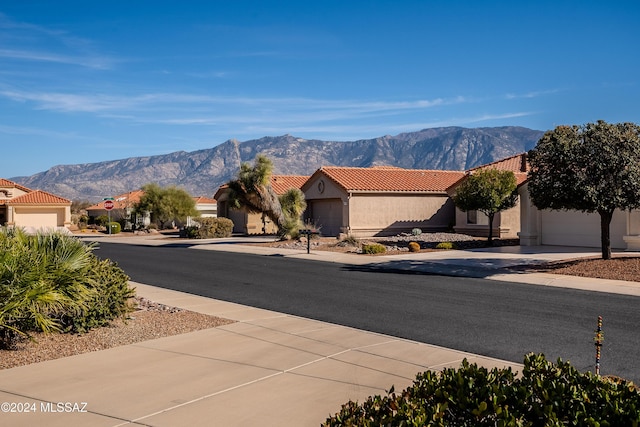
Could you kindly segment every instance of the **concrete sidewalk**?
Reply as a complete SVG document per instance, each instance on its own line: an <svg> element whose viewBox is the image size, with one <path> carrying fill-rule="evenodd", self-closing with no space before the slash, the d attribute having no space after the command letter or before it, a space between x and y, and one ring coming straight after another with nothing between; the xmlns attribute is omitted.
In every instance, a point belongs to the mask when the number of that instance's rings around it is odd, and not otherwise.
<svg viewBox="0 0 640 427"><path fill-rule="evenodd" d="M226 326L0 371L0 401L25 406L32 412L25 413L0 412L0 424L11 426L126 426L131 425L178 426L317 426L349 400L361 401L374 394L384 394L392 385L399 390L409 385L418 372L458 366L464 358L488 368L509 366L518 371L521 365L383 335L135 283L139 295L161 303L238 321ZM54 412L59 402L77 412Z"/></svg>
<svg viewBox="0 0 640 427"><path fill-rule="evenodd" d="M226 326L0 371L0 402L5 402L0 413L0 424L12 426L126 426L130 425L173 426L317 426L349 400L361 401L373 394L384 394L393 384L397 391L409 385L418 372L458 366L464 358L488 368L509 366L519 371L519 364L484 357L373 333L135 283L139 295L161 303L238 321ZM477 272L481 277L550 286L560 286L639 295L640 283L605 281L504 270L508 267L596 255L593 251L576 248L546 248L537 252L520 248L493 248L486 250L437 252L377 257L269 248L239 245L233 239L226 242L184 242L185 246L200 250L240 251L358 265L368 268L411 269L419 273L432 273L445 270L449 273ZM183 244L176 240L135 238L136 244ZM133 243L130 239L108 238L110 242ZM19 410L23 413L5 412L6 408Z"/></svg>

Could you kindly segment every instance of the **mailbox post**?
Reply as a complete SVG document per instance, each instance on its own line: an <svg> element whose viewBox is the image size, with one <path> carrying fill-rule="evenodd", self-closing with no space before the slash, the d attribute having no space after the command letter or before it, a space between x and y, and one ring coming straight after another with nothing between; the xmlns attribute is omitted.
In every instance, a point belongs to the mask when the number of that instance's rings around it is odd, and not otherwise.
<svg viewBox="0 0 640 427"><path fill-rule="evenodd" d="M301 234L306 235L307 241L307 254L311 253L310 252L310 244L311 236L314 235L320 235L319 231L308 229L303 229L299 231Z"/></svg>

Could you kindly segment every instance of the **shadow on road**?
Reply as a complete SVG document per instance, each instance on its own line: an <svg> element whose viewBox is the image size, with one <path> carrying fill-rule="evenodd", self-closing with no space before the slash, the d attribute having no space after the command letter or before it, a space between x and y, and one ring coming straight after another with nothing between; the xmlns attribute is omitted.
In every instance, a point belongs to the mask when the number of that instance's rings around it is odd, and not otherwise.
<svg viewBox="0 0 640 427"><path fill-rule="evenodd" d="M341 270L348 271L379 273L409 274L422 275L435 275L459 277L464 277L485 278L505 270L506 269L485 268L474 266L454 265L421 261L403 260L396 260L392 261L379 263L379 262L360 265L344 265Z"/></svg>

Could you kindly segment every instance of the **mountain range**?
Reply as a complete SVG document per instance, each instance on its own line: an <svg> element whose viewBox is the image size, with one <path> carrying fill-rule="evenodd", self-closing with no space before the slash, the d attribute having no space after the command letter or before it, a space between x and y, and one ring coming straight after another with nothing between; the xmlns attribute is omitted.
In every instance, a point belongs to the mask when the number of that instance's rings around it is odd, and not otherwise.
<svg viewBox="0 0 640 427"><path fill-rule="evenodd" d="M464 170L527 151L535 146L544 132L521 127L468 128L456 127L443 127L355 141L333 141L309 140L289 135L269 137L246 141L229 140L212 148L189 152L179 151L164 155L137 157L95 163L55 166L46 171L25 177L14 177L9 179L33 189L41 189L69 199L94 201L135 190L148 183L154 182L162 186L174 185L183 188L193 195L212 197L218 187L236 176L241 162L252 162L257 154L264 154L274 162L274 174L309 175L322 166L340 166L367 167L385 165L416 169Z"/></svg>

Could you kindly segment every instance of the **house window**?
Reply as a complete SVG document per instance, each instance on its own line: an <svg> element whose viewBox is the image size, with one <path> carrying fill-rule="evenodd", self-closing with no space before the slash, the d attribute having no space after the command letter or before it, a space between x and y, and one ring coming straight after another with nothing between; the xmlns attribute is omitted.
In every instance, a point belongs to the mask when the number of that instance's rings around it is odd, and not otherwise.
<svg viewBox="0 0 640 427"><path fill-rule="evenodd" d="M467 224L480 225L488 225L489 221L488 220L488 216L483 213L476 210L471 210L467 211Z"/></svg>

